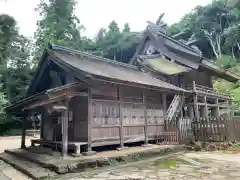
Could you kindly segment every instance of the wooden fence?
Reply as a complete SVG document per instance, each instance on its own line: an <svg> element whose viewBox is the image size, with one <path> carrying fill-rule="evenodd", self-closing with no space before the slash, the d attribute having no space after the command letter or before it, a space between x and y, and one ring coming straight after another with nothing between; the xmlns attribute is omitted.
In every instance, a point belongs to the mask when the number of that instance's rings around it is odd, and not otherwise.
<svg viewBox="0 0 240 180"><path fill-rule="evenodd" d="M218 118L200 118L199 121L195 121L192 119L187 117L185 118L180 118L177 120L166 123L165 124L165 128L164 133L158 136L157 139L159 142L161 139L161 144L178 144L185 143L193 139L203 141L214 141L218 142L229 141L235 140L240 141L240 116L235 116L229 119L226 115L222 117Z"/></svg>
<svg viewBox="0 0 240 180"><path fill-rule="evenodd" d="M227 130L228 140L235 140L240 141L240 116L233 116L231 120L229 121L227 121Z"/></svg>
<svg viewBox="0 0 240 180"><path fill-rule="evenodd" d="M222 117L220 118L207 118L209 119L204 118L200 118L198 122L194 121L192 123L192 129L196 140L205 141L205 140L216 141L226 141L227 139L227 121L226 117Z"/></svg>

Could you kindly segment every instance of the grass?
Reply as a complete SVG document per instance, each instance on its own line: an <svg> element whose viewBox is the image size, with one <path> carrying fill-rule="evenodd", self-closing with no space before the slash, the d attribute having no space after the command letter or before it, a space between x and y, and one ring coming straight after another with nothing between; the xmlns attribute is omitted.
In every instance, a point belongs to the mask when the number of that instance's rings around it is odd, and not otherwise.
<svg viewBox="0 0 240 180"><path fill-rule="evenodd" d="M227 149L223 151L229 151L235 153L239 153L240 151L240 147L229 147L231 148L227 148Z"/></svg>
<svg viewBox="0 0 240 180"><path fill-rule="evenodd" d="M154 164L155 167L161 169L167 169L173 167L175 167L180 164L190 164L190 163L182 159L178 158L172 158L168 159L170 158L166 159L167 158L163 159L160 159L155 161Z"/></svg>

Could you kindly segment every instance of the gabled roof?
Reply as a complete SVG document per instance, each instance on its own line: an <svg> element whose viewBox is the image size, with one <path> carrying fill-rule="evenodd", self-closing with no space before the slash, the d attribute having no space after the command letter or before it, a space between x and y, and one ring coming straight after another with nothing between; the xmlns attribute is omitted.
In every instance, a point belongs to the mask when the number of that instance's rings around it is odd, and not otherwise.
<svg viewBox="0 0 240 180"><path fill-rule="evenodd" d="M168 90L178 91L183 92L187 91L183 89L163 81L156 78L140 70L139 67L111 60L97 56L82 52L58 46L52 46L52 50L49 50L50 55L56 58L55 61L67 67L72 70L77 77L81 72L81 75L87 76L89 79L98 80L109 80L114 82L119 81L123 83L135 84L157 88Z"/></svg>
<svg viewBox="0 0 240 180"><path fill-rule="evenodd" d="M162 33L156 34L150 30L148 28L144 33L143 39L130 63L133 63L138 57L138 56L143 49L145 44L150 39L152 46L153 44L156 49L156 50L165 56L173 60L183 64L187 66L196 70L198 68L202 58L200 52L196 52L194 49L190 48L186 48L186 45L177 41L172 39L166 35Z"/></svg>
<svg viewBox="0 0 240 180"><path fill-rule="evenodd" d="M140 54L143 49L146 42L150 40L151 43L156 49L159 52L163 55L194 70L198 70L200 67L205 69L213 75L222 78L231 82L236 83L240 78L237 74L229 70L226 70L220 67L213 62L203 57L201 52L198 50L191 47L187 45L182 42L176 40L157 30L153 28L147 28L144 33L144 35L143 39L141 43L138 47L136 52L130 63L131 64L138 59Z"/></svg>
<svg viewBox="0 0 240 180"><path fill-rule="evenodd" d="M41 69L48 64L44 61L50 61L56 64L60 67L74 74L74 76L83 81L95 80L112 82L117 83L121 83L126 85L133 86L137 85L137 87L145 87L164 90L169 91L169 90L177 92L187 92L186 90L163 81L152 76L151 75L140 70L140 68L136 66L127 64L104 58L87 53L79 51L65 47L54 45L49 45L49 47L45 49L44 53L43 58L40 62L36 74L29 87L28 91L33 93L28 96L33 95L34 88L38 82L41 78Z"/></svg>

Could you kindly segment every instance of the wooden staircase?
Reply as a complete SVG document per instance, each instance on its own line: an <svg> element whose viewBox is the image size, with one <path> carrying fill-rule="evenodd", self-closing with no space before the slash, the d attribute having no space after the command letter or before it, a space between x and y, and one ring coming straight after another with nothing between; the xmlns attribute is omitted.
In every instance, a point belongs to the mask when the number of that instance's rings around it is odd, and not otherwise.
<svg viewBox="0 0 240 180"><path fill-rule="evenodd" d="M180 95L175 95L167 111L167 118L168 122L170 122L178 115L180 111L182 106L183 106L184 100L184 96Z"/></svg>

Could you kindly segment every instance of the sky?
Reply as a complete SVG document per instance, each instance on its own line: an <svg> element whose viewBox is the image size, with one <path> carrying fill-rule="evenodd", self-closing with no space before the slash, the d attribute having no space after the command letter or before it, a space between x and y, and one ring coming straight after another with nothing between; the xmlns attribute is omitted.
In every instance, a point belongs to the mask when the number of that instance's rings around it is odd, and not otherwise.
<svg viewBox="0 0 240 180"><path fill-rule="evenodd" d="M205 5L211 2L213 0L78 0L78 5L77 5L75 13L80 20L82 25L86 28L84 35L89 37L93 37L97 34L98 30L102 27L107 27L109 23L113 20L117 22L120 28L123 28L124 23L129 23L132 31L141 31L147 26L146 21L150 21L155 22L161 13L165 13L163 20L170 25L179 21L183 17L185 13L190 12L195 6L200 5ZM38 14L34 9L38 4L40 0L0 0L0 13L4 13L8 14L12 16L17 20L20 31L24 36L33 37L36 30L36 23L40 18Z"/></svg>

